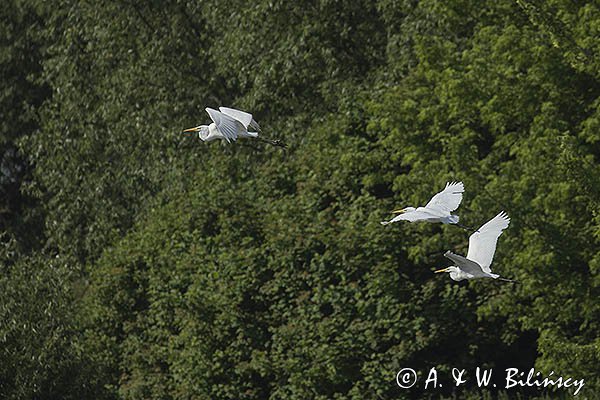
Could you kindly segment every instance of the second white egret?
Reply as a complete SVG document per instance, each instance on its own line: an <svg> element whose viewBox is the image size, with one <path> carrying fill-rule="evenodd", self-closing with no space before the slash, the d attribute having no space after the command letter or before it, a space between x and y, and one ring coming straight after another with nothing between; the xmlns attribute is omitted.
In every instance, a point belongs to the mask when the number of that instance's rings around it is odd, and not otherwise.
<svg viewBox="0 0 600 400"><path fill-rule="evenodd" d="M462 200L462 195L464 191L464 186L462 182L448 182L443 190L432 197L430 201L423 207L413 208L415 207L408 207L391 212L401 214L388 221L382 221L381 224L384 225L401 221L417 222L415 221L438 222L446 224L458 224L459 216L450 214L458 208Z"/></svg>

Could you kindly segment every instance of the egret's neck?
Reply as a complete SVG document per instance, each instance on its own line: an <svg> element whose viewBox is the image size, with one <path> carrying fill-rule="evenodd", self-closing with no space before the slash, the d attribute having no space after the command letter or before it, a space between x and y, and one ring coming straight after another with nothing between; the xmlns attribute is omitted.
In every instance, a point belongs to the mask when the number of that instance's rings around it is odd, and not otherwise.
<svg viewBox="0 0 600 400"><path fill-rule="evenodd" d="M468 278L466 276L462 271L455 272L457 271L453 271L449 273L452 280L453 279L455 281L460 281Z"/></svg>
<svg viewBox="0 0 600 400"><path fill-rule="evenodd" d="M209 134L209 126L203 125L202 124L199 128L198 135L200 139L205 140L208 138Z"/></svg>

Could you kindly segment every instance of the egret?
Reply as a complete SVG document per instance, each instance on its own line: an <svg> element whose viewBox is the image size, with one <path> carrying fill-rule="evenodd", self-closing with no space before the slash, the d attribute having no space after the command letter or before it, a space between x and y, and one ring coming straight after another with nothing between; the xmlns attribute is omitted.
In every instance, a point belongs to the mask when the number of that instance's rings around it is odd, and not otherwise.
<svg viewBox="0 0 600 400"><path fill-rule="evenodd" d="M183 130L184 133L193 133L197 132L200 139L206 142L217 140L224 140L228 143L235 141L239 138L250 138L257 139L277 146L286 147L280 140L272 140L263 138L259 138L260 126L253 118L252 114L243 111L225 107L221 107L217 110L207 107L206 110L213 122L209 125L201 125L191 128ZM254 129L257 131L249 131L248 128Z"/></svg>
<svg viewBox="0 0 600 400"><path fill-rule="evenodd" d="M483 225L474 233L470 236L468 252L466 258L448 251L443 255L452 261L456 265L435 271L435 273L448 272L452 280L459 281L466 279L488 278L511 282L515 281L503 278L496 274L492 273L490 266L492 262L498 239L504 229L509 226L510 219L503 210L498 215Z"/></svg>
<svg viewBox="0 0 600 400"><path fill-rule="evenodd" d="M381 224L384 225L401 221L416 222L414 221L440 222L446 224L458 224L459 216L450 214L460 206L462 199L462 195L464 191L464 186L462 182L448 182L443 190L432 197L430 201L423 207L413 208L415 207L408 207L391 212L401 214L388 221L382 221Z"/></svg>

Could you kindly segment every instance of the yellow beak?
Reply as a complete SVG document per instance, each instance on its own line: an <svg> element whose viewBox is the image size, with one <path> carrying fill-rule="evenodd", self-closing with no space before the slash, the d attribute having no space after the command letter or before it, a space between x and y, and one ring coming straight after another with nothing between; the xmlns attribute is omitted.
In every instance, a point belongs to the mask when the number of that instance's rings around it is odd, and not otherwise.
<svg viewBox="0 0 600 400"><path fill-rule="evenodd" d="M440 273L445 272L449 269L447 268L443 268L445 269L442 269L434 271L434 273Z"/></svg>
<svg viewBox="0 0 600 400"><path fill-rule="evenodd" d="M390 213L398 214L406 212L405 211L405 209L397 209L399 210L395 210Z"/></svg>
<svg viewBox="0 0 600 400"><path fill-rule="evenodd" d="M196 127L192 128L190 128L183 130L184 133L195 132L199 131L200 130Z"/></svg>

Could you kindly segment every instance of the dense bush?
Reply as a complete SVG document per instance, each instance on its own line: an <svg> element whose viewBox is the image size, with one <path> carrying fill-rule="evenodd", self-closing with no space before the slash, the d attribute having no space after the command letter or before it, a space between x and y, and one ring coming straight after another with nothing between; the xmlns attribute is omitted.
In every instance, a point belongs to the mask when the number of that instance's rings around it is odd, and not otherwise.
<svg viewBox="0 0 600 400"><path fill-rule="evenodd" d="M600 194L599 7L593 2L519 0L512 2L447 0L311 1L189 1L107 2L12 0L2 13L7 39L1 42L2 102L10 112L2 125L0 149L21 172L9 174L12 202L7 203L0 301L1 322L0 394L13 398L234 399L364 399L565 396L532 388L483 390L476 387L402 390L394 383L397 371L408 366L423 372L434 366L448 375L452 368L535 368L586 379L585 395L592 398L599 383ZM395 206L423 204L449 180L463 180L466 190L459 214L466 225L478 226L503 209L511 216L511 224L500 240L493 268L521 283L455 282L431 272L446 264L444 250L466 251L469 235L458 227L429 224L379 224ZM178 132L206 120L204 106L230 105L254 111L267 136L281 138L289 144L286 151L260 143L204 144Z"/></svg>

